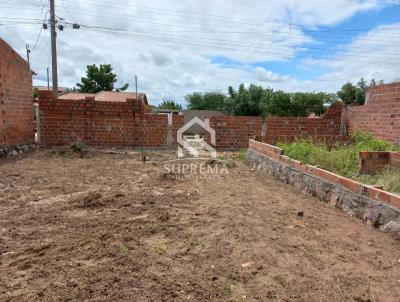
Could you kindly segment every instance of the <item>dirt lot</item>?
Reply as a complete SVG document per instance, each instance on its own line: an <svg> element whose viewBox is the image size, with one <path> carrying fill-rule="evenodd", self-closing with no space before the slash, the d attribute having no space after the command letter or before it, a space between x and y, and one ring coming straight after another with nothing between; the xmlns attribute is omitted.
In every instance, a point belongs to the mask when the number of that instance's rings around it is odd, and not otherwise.
<svg viewBox="0 0 400 302"><path fill-rule="evenodd" d="M142 163L139 151L126 154L89 153L83 156L60 150L44 150L16 159L0 161L0 301L275 301L400 301L400 241L378 231L316 199L303 196L294 189L247 167L244 162L237 161L227 175L221 175L217 179L173 180L164 167L164 161L174 156L167 152L147 154L149 161Z"/></svg>

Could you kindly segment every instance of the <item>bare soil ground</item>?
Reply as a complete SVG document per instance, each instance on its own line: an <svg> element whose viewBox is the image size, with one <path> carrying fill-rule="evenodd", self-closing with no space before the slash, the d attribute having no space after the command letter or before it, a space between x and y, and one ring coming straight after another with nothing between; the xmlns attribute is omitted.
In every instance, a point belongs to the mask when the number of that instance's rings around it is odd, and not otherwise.
<svg viewBox="0 0 400 302"><path fill-rule="evenodd" d="M257 171L253 171L243 162L236 161L235 167L229 167L229 175L220 176L216 179L174 180L166 173L163 162L174 156L169 152L147 154L148 161L143 163L138 152L119 154L87 153L82 157L67 150L44 150L16 159L0 161L0 301L400 301L400 244L397 239L378 231L316 199L304 196L292 188Z"/></svg>

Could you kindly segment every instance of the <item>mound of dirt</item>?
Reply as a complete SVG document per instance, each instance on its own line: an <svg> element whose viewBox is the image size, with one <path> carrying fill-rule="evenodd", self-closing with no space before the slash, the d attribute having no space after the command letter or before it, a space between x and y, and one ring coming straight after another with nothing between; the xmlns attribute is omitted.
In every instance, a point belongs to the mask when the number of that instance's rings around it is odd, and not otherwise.
<svg viewBox="0 0 400 302"><path fill-rule="evenodd" d="M102 201L102 196L100 193L92 192L80 199L77 206L79 208L87 208L91 209L92 208L97 208L102 207L106 204Z"/></svg>

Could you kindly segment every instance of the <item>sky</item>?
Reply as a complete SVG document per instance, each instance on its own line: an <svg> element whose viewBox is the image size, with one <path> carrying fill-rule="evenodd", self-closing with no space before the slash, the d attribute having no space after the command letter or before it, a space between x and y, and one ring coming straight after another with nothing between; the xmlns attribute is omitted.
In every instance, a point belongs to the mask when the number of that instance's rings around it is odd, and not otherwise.
<svg viewBox="0 0 400 302"><path fill-rule="evenodd" d="M400 79L400 0L315 0L311 1L289 0L230 0L170 0L166 1L132 0L122 2L102 0L55 0L58 23L65 28L57 33L58 65L59 86L73 88L85 73L88 64L111 64L118 77L117 88L128 82L130 92L135 90L134 77L138 76L138 91L146 93L151 104L157 105L164 99L171 99L185 106L185 94L214 90L226 92L229 85L237 88L242 82L246 85L254 84L286 91L314 91L337 92L346 81L357 83L361 76L368 81L373 78L387 83ZM0 0L0 37L12 46L21 56L26 57L26 43L31 48L31 67L37 74L34 78L34 85L47 85L46 70L51 65L50 46L50 31L42 29L42 22L49 23L48 0ZM80 29L72 29L72 23L81 24Z"/></svg>

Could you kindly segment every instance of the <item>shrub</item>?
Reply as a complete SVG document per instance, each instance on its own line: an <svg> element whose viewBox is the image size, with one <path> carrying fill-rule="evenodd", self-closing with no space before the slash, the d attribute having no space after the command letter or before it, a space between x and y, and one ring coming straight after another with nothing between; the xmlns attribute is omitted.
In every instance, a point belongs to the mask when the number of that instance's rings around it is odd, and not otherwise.
<svg viewBox="0 0 400 302"><path fill-rule="evenodd" d="M87 145L85 143L78 141L71 145L71 149L75 152L80 153L84 152L87 148Z"/></svg>
<svg viewBox="0 0 400 302"><path fill-rule="evenodd" d="M247 149L244 149L240 150L238 153L237 151L236 158L237 160L246 161L247 159Z"/></svg>
<svg viewBox="0 0 400 302"><path fill-rule="evenodd" d="M315 142L305 139L299 139L292 143L279 143L278 146L284 149L286 155L303 163L317 166L349 178L362 181L371 185L380 184L384 185L385 189L389 190L396 191L400 185L399 176L398 172L394 173L393 170L389 170L385 169L379 176L359 176L359 151L400 151L399 147L384 141L374 139L372 135L367 133L356 132L352 137L348 144L337 144L331 147L321 143Z"/></svg>

